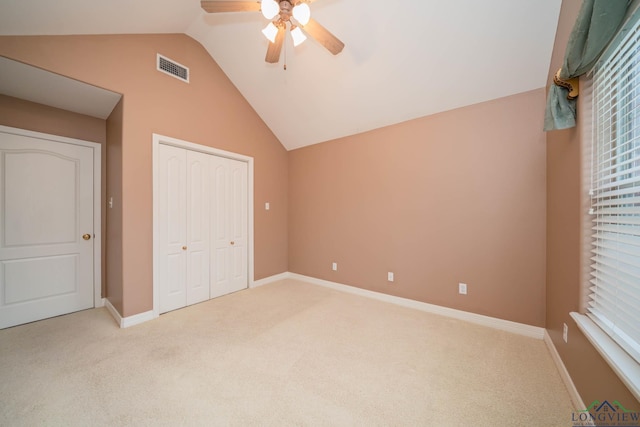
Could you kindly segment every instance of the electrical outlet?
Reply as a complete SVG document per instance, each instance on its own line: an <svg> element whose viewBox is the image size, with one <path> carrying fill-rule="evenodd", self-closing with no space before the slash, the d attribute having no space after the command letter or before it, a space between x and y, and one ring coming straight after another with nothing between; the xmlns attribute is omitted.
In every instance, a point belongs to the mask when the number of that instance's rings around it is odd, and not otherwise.
<svg viewBox="0 0 640 427"><path fill-rule="evenodd" d="M568 327L566 323L563 323L563 339L566 344L568 341Z"/></svg>
<svg viewBox="0 0 640 427"><path fill-rule="evenodd" d="M467 284L463 283L459 283L459 294L467 295Z"/></svg>
<svg viewBox="0 0 640 427"><path fill-rule="evenodd" d="M388 280L389 282L393 282L394 280L394 273L392 272L388 272Z"/></svg>
<svg viewBox="0 0 640 427"><path fill-rule="evenodd" d="M265 202L265 210L270 210L270 204L269 202Z"/></svg>
<svg viewBox="0 0 640 427"><path fill-rule="evenodd" d="M337 271L337 264L338 263L334 262L332 264L332 269L333 271Z"/></svg>

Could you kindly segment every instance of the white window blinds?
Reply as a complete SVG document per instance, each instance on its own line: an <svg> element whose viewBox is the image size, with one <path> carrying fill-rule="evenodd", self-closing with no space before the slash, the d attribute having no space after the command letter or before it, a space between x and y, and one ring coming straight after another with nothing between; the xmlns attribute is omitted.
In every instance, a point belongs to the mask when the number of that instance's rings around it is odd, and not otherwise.
<svg viewBox="0 0 640 427"><path fill-rule="evenodd" d="M587 315L636 360L640 363L640 28L636 19L624 36L614 43L607 58L595 69L593 81L593 103L594 125L592 157L591 213L593 217L592 234L591 283Z"/></svg>

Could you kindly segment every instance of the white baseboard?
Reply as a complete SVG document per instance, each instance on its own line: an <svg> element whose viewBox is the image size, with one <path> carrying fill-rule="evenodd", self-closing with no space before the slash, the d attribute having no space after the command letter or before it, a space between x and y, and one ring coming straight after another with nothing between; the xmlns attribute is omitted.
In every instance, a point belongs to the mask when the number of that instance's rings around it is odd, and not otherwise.
<svg viewBox="0 0 640 427"><path fill-rule="evenodd" d="M426 303L405 298L390 295L303 275L289 272L284 272L252 282L250 288L262 286L289 278L325 287L398 305L469 322L505 331L538 339L544 339L545 328L538 327L477 314ZM154 312L150 311L123 318L107 299L105 299L105 306L121 328L125 328L154 319Z"/></svg>
<svg viewBox="0 0 640 427"><path fill-rule="evenodd" d="M326 287L340 291L346 292L386 302L431 313L445 316L485 326L542 340L545 332L544 328L524 324L477 314L426 303L405 298L390 295L333 282L302 275L295 273L288 273L286 277Z"/></svg>
<svg viewBox="0 0 640 427"><path fill-rule="evenodd" d="M125 328L146 322L154 319L155 318L154 314L152 310L149 311L126 317L122 319L121 328Z"/></svg>
<svg viewBox="0 0 640 427"><path fill-rule="evenodd" d="M139 324L154 319L153 311L149 311L126 317L123 318L119 313L113 306L108 299L105 299L105 306L116 322L120 328L125 328Z"/></svg>
<svg viewBox="0 0 640 427"><path fill-rule="evenodd" d="M253 288L261 286L285 279L289 277L290 277L290 273L286 272L282 273L271 276L261 279L255 281L251 284L250 288Z"/></svg>
<svg viewBox="0 0 640 427"><path fill-rule="evenodd" d="M116 322L122 329L152 320L156 317L154 314L153 310L141 313L131 316L123 318L107 298L102 298L103 306L105 306ZM255 281L250 286L250 288L254 288L288 278L290 273L286 272Z"/></svg>
<svg viewBox="0 0 640 427"><path fill-rule="evenodd" d="M123 327L121 326L122 322L122 318L117 310L113 306L108 299L105 299L105 301L104 305L107 309L118 325L118 326Z"/></svg>
<svg viewBox="0 0 640 427"><path fill-rule="evenodd" d="M584 410L586 407L573 382L550 336L545 329L544 336L544 341L549 351L564 384L569 394L575 409L578 410Z"/></svg>

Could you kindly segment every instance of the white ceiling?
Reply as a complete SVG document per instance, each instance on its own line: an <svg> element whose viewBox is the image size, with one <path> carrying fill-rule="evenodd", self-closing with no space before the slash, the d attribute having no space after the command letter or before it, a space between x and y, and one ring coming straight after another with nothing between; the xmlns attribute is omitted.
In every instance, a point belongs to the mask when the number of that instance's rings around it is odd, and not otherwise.
<svg viewBox="0 0 640 427"><path fill-rule="evenodd" d="M395 2L388 0L316 0L311 6L312 16L345 43L345 49L335 57L311 39L294 49L290 39L286 40L280 64L266 64L264 58L268 43L260 31L268 23L259 12L207 14L200 8L199 0L114 0L99 2L83 0L3 0L0 4L0 35L106 34L127 33L186 33L201 43L282 143L289 150L456 108L539 88L545 86L560 8L561 0L430 0ZM286 50L287 71L282 69Z"/></svg>

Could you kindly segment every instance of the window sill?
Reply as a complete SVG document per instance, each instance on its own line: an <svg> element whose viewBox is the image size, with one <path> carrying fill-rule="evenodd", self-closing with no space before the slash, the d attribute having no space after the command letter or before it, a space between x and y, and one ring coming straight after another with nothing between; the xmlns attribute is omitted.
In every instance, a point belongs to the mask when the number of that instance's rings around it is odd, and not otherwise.
<svg viewBox="0 0 640 427"><path fill-rule="evenodd" d="M592 321L585 315L574 312L569 313L576 323L578 327L628 388L635 397L640 401L640 365Z"/></svg>

